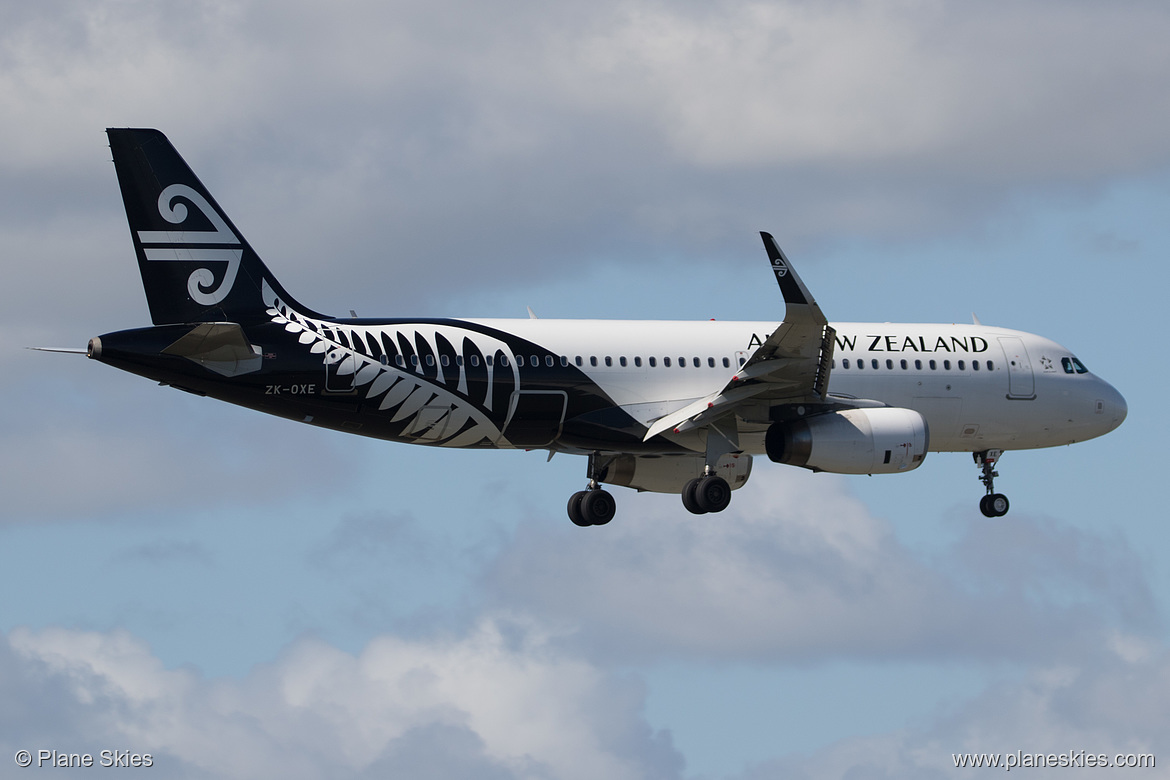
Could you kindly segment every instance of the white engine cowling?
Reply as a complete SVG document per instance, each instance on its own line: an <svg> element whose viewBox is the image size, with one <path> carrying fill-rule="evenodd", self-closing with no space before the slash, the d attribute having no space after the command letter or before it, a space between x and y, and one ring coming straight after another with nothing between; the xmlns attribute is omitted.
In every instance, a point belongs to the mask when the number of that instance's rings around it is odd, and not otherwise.
<svg viewBox="0 0 1170 780"><path fill-rule="evenodd" d="M627 455L619 456L610 463L602 479L606 484L629 487L641 491L668 493L681 493L686 482L703 474L704 458L700 456L678 455L650 456ZM746 484L751 472L752 456L746 453L722 455L717 462L715 473L724 478L733 491Z"/></svg>
<svg viewBox="0 0 1170 780"><path fill-rule="evenodd" d="M928 426L922 415L916 411L903 408L866 408L832 412L772 425L767 432L766 448L769 458L775 462L799 466L818 471L848 474L896 473L916 469L925 459L929 442Z"/></svg>

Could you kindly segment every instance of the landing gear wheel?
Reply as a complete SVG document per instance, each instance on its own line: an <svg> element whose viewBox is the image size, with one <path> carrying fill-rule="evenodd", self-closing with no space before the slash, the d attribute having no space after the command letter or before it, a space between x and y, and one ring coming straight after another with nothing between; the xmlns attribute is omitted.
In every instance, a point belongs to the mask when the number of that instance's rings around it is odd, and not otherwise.
<svg viewBox="0 0 1170 780"><path fill-rule="evenodd" d="M1001 517L1007 514L1010 505L1006 496L1002 494L996 493L987 496L987 510L985 510L985 515L989 509L992 514L988 516L995 517Z"/></svg>
<svg viewBox="0 0 1170 780"><path fill-rule="evenodd" d="M700 479L694 490L694 494L697 504L705 511L714 513L723 511L729 505L731 498L731 489L725 479L716 475L709 475Z"/></svg>
<svg viewBox="0 0 1170 780"><path fill-rule="evenodd" d="M587 491L583 498L580 507L582 516L591 525L605 525L612 520L616 512L616 503L611 494L601 489Z"/></svg>
<svg viewBox="0 0 1170 780"><path fill-rule="evenodd" d="M576 526L585 527L592 525L590 521L586 519L582 512L582 503L584 498L588 495L588 491L578 491L569 498L567 509L569 518Z"/></svg>
<svg viewBox="0 0 1170 780"><path fill-rule="evenodd" d="M690 512L697 515L706 513L710 510L705 509L698 501L697 492L698 485L702 480L702 478L698 478L687 481L684 486L681 495L684 507Z"/></svg>
<svg viewBox="0 0 1170 780"><path fill-rule="evenodd" d="M989 450L973 453L974 460L981 470L980 480L986 488L986 494L980 501L980 510L987 517L1000 517L1007 514L1010 505L1006 495L994 492L994 478L1000 475L994 469L996 463L1003 454L1002 450Z"/></svg>
<svg viewBox="0 0 1170 780"><path fill-rule="evenodd" d="M1003 516L1007 514L1010 504L1006 496L1002 494L997 493L985 495L980 501L980 510L985 516L990 518Z"/></svg>

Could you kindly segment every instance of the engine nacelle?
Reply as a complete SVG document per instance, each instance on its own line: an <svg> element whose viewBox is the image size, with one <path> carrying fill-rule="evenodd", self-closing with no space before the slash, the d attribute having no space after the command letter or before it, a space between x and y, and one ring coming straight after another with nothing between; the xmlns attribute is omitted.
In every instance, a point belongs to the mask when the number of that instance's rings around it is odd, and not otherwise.
<svg viewBox="0 0 1170 780"><path fill-rule="evenodd" d="M619 456L609 464L601 480L608 484L633 488L639 491L667 493L680 493L687 481L703 475L704 457L685 455L637 456L627 454ZM752 456L746 453L722 455L716 463L715 473L724 478L733 491L747 483L751 471Z"/></svg>
<svg viewBox="0 0 1170 780"><path fill-rule="evenodd" d="M902 408L863 408L825 413L802 419L773 424L767 431L765 443L768 457L775 462L804 467L816 471L849 474L895 473L915 469L922 463L927 453L929 433L926 421L918 411Z"/></svg>

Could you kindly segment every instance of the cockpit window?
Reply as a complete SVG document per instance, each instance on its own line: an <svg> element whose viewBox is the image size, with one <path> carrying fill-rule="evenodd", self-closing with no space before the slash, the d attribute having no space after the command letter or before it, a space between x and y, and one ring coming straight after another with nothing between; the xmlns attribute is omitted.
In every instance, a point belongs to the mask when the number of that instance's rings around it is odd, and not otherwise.
<svg viewBox="0 0 1170 780"><path fill-rule="evenodd" d="M1062 366L1066 374L1084 374L1088 373L1088 369L1075 357L1063 357L1061 360Z"/></svg>

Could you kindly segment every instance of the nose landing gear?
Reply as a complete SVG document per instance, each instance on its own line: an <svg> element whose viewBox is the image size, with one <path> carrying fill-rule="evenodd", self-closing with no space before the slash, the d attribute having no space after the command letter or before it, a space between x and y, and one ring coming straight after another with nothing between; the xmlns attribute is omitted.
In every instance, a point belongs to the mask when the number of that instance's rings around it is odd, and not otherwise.
<svg viewBox="0 0 1170 780"><path fill-rule="evenodd" d="M1003 450L988 450L973 453L975 464L981 467L980 480L986 488L986 495L981 499L979 504L981 512L987 517L1000 517L1007 514L1010 504L1006 496L994 491L994 478L1000 475L994 469L996 463L1003 454Z"/></svg>

